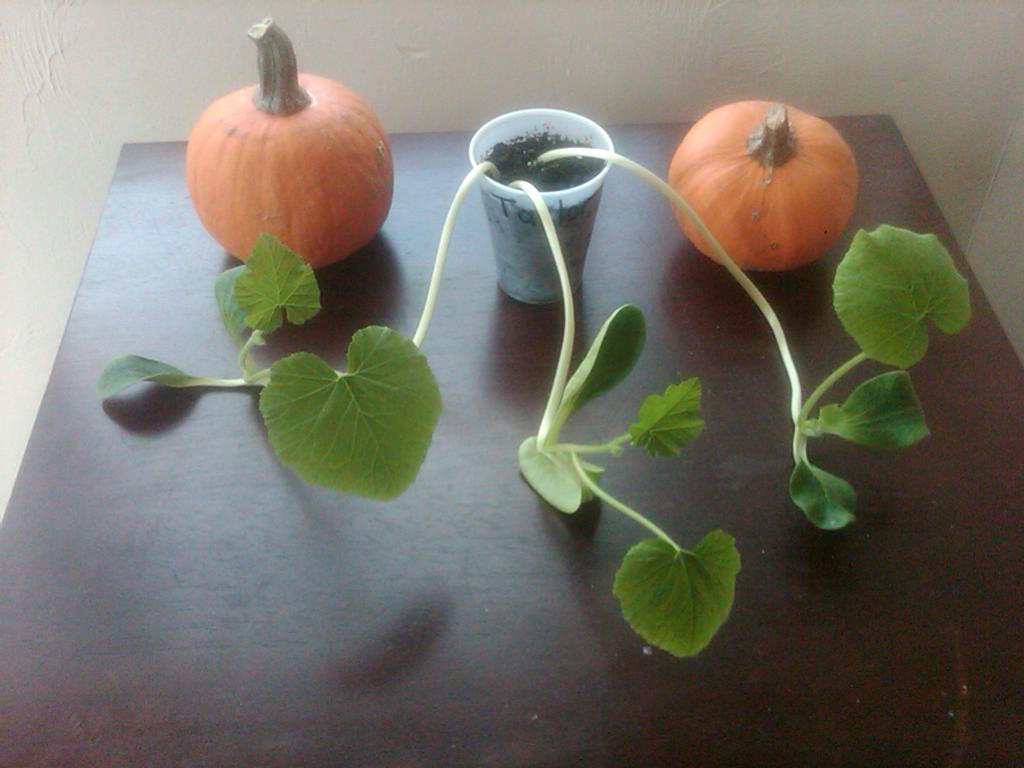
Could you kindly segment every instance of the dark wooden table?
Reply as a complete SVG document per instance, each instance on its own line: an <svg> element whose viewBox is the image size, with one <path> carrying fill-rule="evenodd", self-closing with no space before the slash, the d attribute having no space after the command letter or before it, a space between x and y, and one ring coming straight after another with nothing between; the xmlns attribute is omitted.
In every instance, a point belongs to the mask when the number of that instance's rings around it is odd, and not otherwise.
<svg viewBox="0 0 1024 768"><path fill-rule="evenodd" d="M211 281L230 261L200 228L185 192L182 144L127 145L122 153L79 292L0 535L0 766L1003 766L1024 764L1023 371L973 277L974 319L959 337L934 336L930 353L912 372L934 435L895 455L819 440L813 455L851 480L859 492L859 522L836 534L815 530L789 501L788 387L765 322L729 276L686 244L661 198L620 170L609 176L578 304L582 337L589 339L613 307L630 300L649 321L648 349L622 387L581 411L570 436L594 439L621 432L642 396L686 374L702 377L708 430L677 459L656 461L634 451L611 463L604 485L686 542L718 526L734 533L743 559L732 617L704 653L685 661L649 649L624 623L609 588L620 558L645 533L613 510L593 506L569 520L543 505L517 475L516 447L539 423L560 337L560 308L518 305L498 292L481 206L471 197L458 222L436 320L424 346L444 395L445 409L418 481L399 499L384 504L308 486L277 462L265 438L253 393L140 388L102 405L92 389L103 363L121 352L149 355L207 375L234 375L234 349L220 327ZM353 329L382 322L410 335L417 321L444 211L466 165L467 133L395 136L396 199L382 235L358 256L321 274L326 310L308 326L276 335L266 357L309 348L340 364ZM822 262L797 272L757 277L787 327L807 387L853 353L829 306L831 275L854 230L886 222L936 234L965 262L893 123L883 116L835 120L857 155L863 183L850 229ZM621 151L662 170L683 130L677 125L612 130Z"/></svg>

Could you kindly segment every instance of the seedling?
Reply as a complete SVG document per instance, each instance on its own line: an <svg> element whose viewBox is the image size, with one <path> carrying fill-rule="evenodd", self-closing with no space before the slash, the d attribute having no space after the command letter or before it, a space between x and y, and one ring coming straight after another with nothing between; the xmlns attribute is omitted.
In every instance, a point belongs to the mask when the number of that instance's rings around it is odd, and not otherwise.
<svg viewBox="0 0 1024 768"><path fill-rule="evenodd" d="M625 432L597 445L558 442L561 428L578 408L614 387L631 371L644 346L645 326L641 312L631 304L620 307L606 320L574 374L566 380L575 332L574 308L568 274L551 217L537 190L525 182L516 182L530 197L542 221L557 266L563 294L564 323L562 347L548 402L537 434L522 441L518 454L522 475L542 498L563 513L575 513L583 503L594 495L655 534L629 549L614 579L613 591L630 626L646 641L678 656L690 656L704 648L729 614L733 602L735 578L741 567L732 536L716 529L707 534L691 549L683 548L645 516L601 488L598 482L604 469L581 456L618 455L626 444L642 446L653 456L673 456L701 431L699 380L693 377L668 386L662 394L652 394L643 401L634 423Z"/></svg>
<svg viewBox="0 0 1024 768"><path fill-rule="evenodd" d="M795 421L793 448L795 467L790 479L790 495L812 523L828 530L842 527L854 519L855 491L848 482L811 464L807 451L807 439L831 434L865 446L888 449L907 447L930 434L907 369L924 357L928 344L927 319L946 334L960 331L972 315L967 283L955 268L949 254L934 235L923 235L884 225L869 233L859 230L837 270L833 284L834 308L844 328L862 350L827 375L802 405ZM862 362L869 360L899 368L861 382L842 404L825 404L814 418L812 412L829 388Z"/></svg>
<svg viewBox="0 0 1024 768"><path fill-rule="evenodd" d="M857 495L848 481L815 466L808 458L807 439L830 434L867 446L892 449L911 445L929 433L907 369L922 358L928 346L927 319L946 334L960 331L970 319L971 311L967 282L956 269L948 252L936 238L883 224L871 233L859 230L837 269L833 285L834 307L843 326L862 350L827 376L806 400L783 328L770 304L749 277L739 268L685 200L672 187L648 169L616 153L591 148L553 149L539 157L540 162L575 155L599 158L629 170L663 194L690 219L718 258L762 312L772 331L790 383L790 412L794 427L792 445L794 468L789 481L790 497L814 526L833 531L853 521ZM860 384L841 405L825 405L814 419L811 412L829 388L859 364L869 359L901 369L882 374Z"/></svg>
<svg viewBox="0 0 1024 768"><path fill-rule="evenodd" d="M625 432L599 444L560 443L560 431L571 415L586 403L613 388L631 371L644 346L645 324L641 311L630 304L617 308L605 322L571 378L568 374L575 335L575 313L569 274L551 215L536 187L522 180L509 184L525 192L533 204L544 231L560 278L564 320L561 346L552 385L537 434L526 438L520 445L517 456L522 475L538 495L562 513L574 514L584 502L595 496L655 534L630 548L614 578L613 591L630 626L646 641L677 656L692 656L705 647L729 614L733 602L735 578L740 569L740 558L731 536L717 529L710 532L691 548L684 548L645 516L601 488L598 481L604 470L584 457L620 454L627 444L641 446L654 456L673 456L701 431L699 380L692 378L668 386L664 393L651 395L642 402L635 422ZM430 319L453 222L464 195L481 174L496 171L492 163L484 161L473 168L458 189L445 222L425 311L415 338L421 341Z"/></svg>
<svg viewBox="0 0 1024 768"><path fill-rule="evenodd" d="M312 269L286 247L268 235L260 236L246 264L223 272L216 280L215 292L224 326L239 349L238 362L241 378L220 379L191 375L165 363L133 355L116 358L101 373L97 387L101 398L110 397L129 385L145 380L172 387L261 387L259 406L271 444L281 461L306 480L342 492L353 492L381 500L397 496L413 481L426 454L441 407L440 392L426 359L409 339L386 327L372 325L354 333L347 352L347 369L341 372L316 355L298 351L258 371L251 356L252 348L264 344L264 336L280 327L285 319L299 325L319 313L319 289Z"/></svg>

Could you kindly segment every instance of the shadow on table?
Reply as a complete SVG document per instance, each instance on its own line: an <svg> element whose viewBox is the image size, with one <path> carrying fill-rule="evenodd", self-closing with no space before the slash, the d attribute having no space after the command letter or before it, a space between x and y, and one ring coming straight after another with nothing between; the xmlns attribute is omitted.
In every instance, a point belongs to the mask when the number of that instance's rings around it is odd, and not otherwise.
<svg viewBox="0 0 1024 768"><path fill-rule="evenodd" d="M678 328L691 324L697 332L707 333L710 339L721 334L747 336L752 333L760 333L764 325L764 319L740 286L727 270L699 252L690 244L686 244L672 257L667 260L662 278L662 306L668 316L677 318ZM749 272L748 276L782 318L786 330L798 330L831 320L830 304L823 304L818 297L830 294L835 269L833 260L826 257L794 270L775 272ZM722 312L731 305L750 310L741 312Z"/></svg>
<svg viewBox="0 0 1024 768"><path fill-rule="evenodd" d="M105 399L102 403L102 407L107 416L121 427L131 432L146 435L161 434L174 428L192 411L200 398L207 395L244 394L254 398L255 393L238 390L227 390L211 387L196 387L181 389L146 383L130 392Z"/></svg>
<svg viewBox="0 0 1024 768"><path fill-rule="evenodd" d="M266 347L255 352L265 364L296 351L307 350L329 357L338 364L353 332L366 325L388 323L403 294L401 271L392 247L384 236L378 235L371 243L346 260L318 271L317 276L321 292L322 312L302 326L286 325L268 337ZM127 430L143 434L158 434L173 428L189 414L203 394L225 390L204 387L177 389L148 384L134 391L109 398L103 402L103 410L114 421ZM224 270L239 265L233 257L225 256Z"/></svg>
<svg viewBox="0 0 1024 768"><path fill-rule="evenodd" d="M561 302L542 305L533 305L520 302L507 296L495 287L496 296L491 319L487 359L489 364L486 381L488 391L504 402L520 405L542 404L536 414L538 425L543 414L543 406L554 376L562 339L564 316ZM581 358L590 340L585 315L585 299L582 290L576 298L576 335L574 341L574 359Z"/></svg>
<svg viewBox="0 0 1024 768"><path fill-rule="evenodd" d="M379 235L365 247L346 259L318 270L316 276L320 291L321 312L302 325L285 324L267 337L265 346L254 352L262 365L297 351L309 351L327 358L332 364L341 365L351 336L358 330L369 325L386 325L394 327L403 316L402 309L405 291L401 268L392 245L384 235ZM232 259L224 267L237 266L237 262ZM400 332L407 332L401 328L395 328Z"/></svg>
<svg viewBox="0 0 1024 768"><path fill-rule="evenodd" d="M452 602L445 593L424 593L396 615L391 622L340 662L335 671L338 681L346 686L357 688L376 688L407 678L426 659L449 623Z"/></svg>

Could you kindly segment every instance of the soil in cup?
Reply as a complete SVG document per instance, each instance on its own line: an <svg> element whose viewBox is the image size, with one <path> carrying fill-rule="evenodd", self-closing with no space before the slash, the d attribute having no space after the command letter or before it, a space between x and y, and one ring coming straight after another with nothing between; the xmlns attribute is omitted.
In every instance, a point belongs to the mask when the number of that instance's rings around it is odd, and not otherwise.
<svg viewBox="0 0 1024 768"><path fill-rule="evenodd" d="M582 184L599 174L604 166L604 162L595 158L573 157L538 164L535 159L548 150L569 147L590 147L590 143L547 132L522 135L494 145L483 158L495 164L498 173L491 176L498 182L506 185L516 180L526 180L542 191L562 190Z"/></svg>

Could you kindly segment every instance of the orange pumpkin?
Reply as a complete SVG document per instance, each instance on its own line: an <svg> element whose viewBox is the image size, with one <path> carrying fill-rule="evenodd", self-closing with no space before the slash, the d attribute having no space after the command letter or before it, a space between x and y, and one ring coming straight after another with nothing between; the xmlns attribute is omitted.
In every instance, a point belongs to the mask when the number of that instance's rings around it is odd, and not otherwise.
<svg viewBox="0 0 1024 768"><path fill-rule="evenodd" d="M859 178L852 151L836 130L826 121L791 107L762 101L746 101L721 106L701 118L688 132L674 154L668 170L668 183L688 202L729 255L742 269L783 270L803 265L820 257L840 236L853 210ZM686 235L702 253L716 259L712 250L680 210L674 212Z"/></svg>
<svg viewBox="0 0 1024 768"><path fill-rule="evenodd" d="M270 18L248 30L258 49L259 85L232 92L209 105L200 115L189 136L186 154L186 183L197 214L208 232L230 253L244 262L260 232L270 232L316 268L343 259L369 242L379 230L390 208L393 189L393 166L387 138L371 107L357 94L340 83L321 77L299 73L290 40Z"/></svg>

